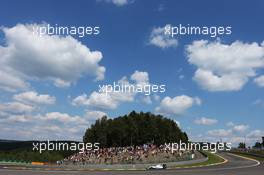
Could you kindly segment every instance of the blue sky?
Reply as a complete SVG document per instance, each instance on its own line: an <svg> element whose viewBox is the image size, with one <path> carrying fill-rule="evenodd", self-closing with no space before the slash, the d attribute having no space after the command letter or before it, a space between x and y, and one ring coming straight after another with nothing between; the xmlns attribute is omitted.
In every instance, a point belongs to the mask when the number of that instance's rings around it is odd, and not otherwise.
<svg viewBox="0 0 264 175"><path fill-rule="evenodd" d="M264 96L264 53L262 12L264 3L260 1L246 1L238 3L227 1L212 4L212 1L162 1L158 0L148 1L111 0L69 1L51 1L39 2L31 0L21 1L11 1L1 1L0 12L0 24L2 28L0 34L0 76L0 125L3 129L0 134L0 138L7 139L74 139L79 140L88 126L97 118L104 114L114 117L128 113L133 110L160 113L179 122L182 129L188 133L192 140L204 140L213 141L221 139L235 144L246 139L251 144L260 139L264 132L263 124ZM98 91L98 85L111 84L126 76L127 81L133 84L132 75L151 84L166 84L166 92L151 95L147 102L143 94L129 95L123 93L124 99L111 97L107 103ZM100 26L100 34L81 38L74 36L70 40L63 36L56 38L49 36L44 40L28 36L27 26L45 24L67 26ZM162 29L168 24L175 26L181 25L204 26L232 26L232 35L223 35L213 38L208 35L178 35L173 38L165 38L162 32L153 36L155 29ZM75 49L83 46L89 50L79 55ZM60 60L65 52L77 55ZM95 61L95 64L82 64L84 57L91 61ZM151 41L155 36L162 37L159 41L155 43ZM95 51L101 52L102 58L96 55ZM58 85L58 80L63 81L64 85ZM166 41L176 41L170 45ZM94 80L102 75L99 81ZM161 45L165 40L165 48ZM67 49L62 47L67 44ZM94 57L88 55L94 53Z"/></svg>

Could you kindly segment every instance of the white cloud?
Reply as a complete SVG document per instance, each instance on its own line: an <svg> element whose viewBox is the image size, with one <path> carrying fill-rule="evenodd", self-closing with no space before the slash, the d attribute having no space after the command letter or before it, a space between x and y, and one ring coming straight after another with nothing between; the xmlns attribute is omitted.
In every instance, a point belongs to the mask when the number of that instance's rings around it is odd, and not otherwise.
<svg viewBox="0 0 264 175"><path fill-rule="evenodd" d="M24 90L28 88L29 86L29 84L25 82L24 81L24 80L19 77L7 72L0 70L0 89L2 89L6 91L10 91L13 92L17 90L17 89L21 89ZM0 60L0 65L2 70L1 62ZM0 48L1 50L1 45ZM1 55L1 51L0 53Z"/></svg>
<svg viewBox="0 0 264 175"><path fill-rule="evenodd" d="M196 124L203 125L212 125L217 123L218 121L215 119L208 118L204 117L197 119L194 121Z"/></svg>
<svg viewBox="0 0 264 175"><path fill-rule="evenodd" d="M72 84L71 83L60 79L55 79L54 81L54 85L57 87L68 87Z"/></svg>
<svg viewBox="0 0 264 175"><path fill-rule="evenodd" d="M109 109L116 109L121 103L128 102L133 102L137 93L138 92L126 91L111 91L110 93L110 88L108 93L107 93L103 91L101 92L94 91L88 96L87 94L83 94L79 96L78 96L72 100L72 104L76 106L80 106L82 105L98 109L104 109L102 110ZM118 84L123 85L148 85L149 83L149 77L147 72L136 71L130 76L130 80L134 81L135 83L134 84L129 82L129 80L125 77L121 78L118 82ZM149 101L147 102L151 102L147 99L144 99Z"/></svg>
<svg viewBox="0 0 264 175"><path fill-rule="evenodd" d="M100 111L87 111L84 116L87 120L92 121L94 121L103 117L103 116L107 116L108 115L104 112Z"/></svg>
<svg viewBox="0 0 264 175"><path fill-rule="evenodd" d="M22 103L16 102L10 102L8 103L0 104L0 110L5 112L14 113L27 113L31 112L35 109L34 106L28 105Z"/></svg>
<svg viewBox="0 0 264 175"><path fill-rule="evenodd" d="M1 59L0 64L1 70L0 75L8 75L6 76L0 76L0 88L7 90L25 89L28 85L27 80L52 80L56 86L68 86L72 83L77 81L81 76L88 75L95 76L97 80L102 80L104 77L105 67L99 66L98 64L102 58L102 53L99 51L92 51L87 47L69 35L67 37L52 35L45 35L39 36L33 33L33 27L39 27L44 25L30 24L26 25L18 24L11 28L1 28L5 35L6 45L0 47L0 55Z"/></svg>
<svg viewBox="0 0 264 175"><path fill-rule="evenodd" d="M99 111L95 111L84 115L85 116L72 115L65 113L55 112L51 112L43 114L38 114L34 115L28 114L20 114L18 115L14 114L10 114L7 116L0 118L0 125L1 129L6 132L0 132L0 137L8 139L42 139L40 140L47 139L68 139L81 140L81 137L84 133L91 123L89 122L95 119L90 116L88 118L87 114L92 115L97 118L100 114Z"/></svg>
<svg viewBox="0 0 264 175"><path fill-rule="evenodd" d="M18 122L19 123L25 123L30 121L31 117L23 114L19 115L10 115L7 119L6 117L5 121L10 122L13 124Z"/></svg>
<svg viewBox="0 0 264 175"><path fill-rule="evenodd" d="M233 126L233 130L237 132L244 132L250 127L247 125L240 124L242 125L235 125Z"/></svg>
<svg viewBox="0 0 264 175"><path fill-rule="evenodd" d="M193 78L203 89L206 89L210 91L231 91L240 90L243 86L248 80L248 79L241 74L228 74L220 76L217 75L210 71L202 69L197 69Z"/></svg>
<svg viewBox="0 0 264 175"><path fill-rule="evenodd" d="M234 134L237 133L242 133L246 131L249 127L248 125L242 124L234 124L233 122L229 122L225 125L231 128Z"/></svg>
<svg viewBox="0 0 264 175"><path fill-rule="evenodd" d="M50 120L57 121L58 121L62 123L72 123L81 124L85 124L86 122L82 117L78 116L70 116L70 115L66 113L54 112L49 112L51 113L47 113L43 116L40 116L39 119L43 120L52 121Z"/></svg>
<svg viewBox="0 0 264 175"><path fill-rule="evenodd" d="M116 109L121 102L132 102L134 99L134 93L118 92L119 91L114 92L114 91L107 93L107 94L103 92L99 92L93 91L89 96L85 94L83 94L73 99L72 104L76 106L78 106L82 105L91 107L95 108L104 109Z"/></svg>
<svg viewBox="0 0 264 175"><path fill-rule="evenodd" d="M150 96L143 96L141 99L142 102L146 104L152 104L152 101Z"/></svg>
<svg viewBox="0 0 264 175"><path fill-rule="evenodd" d="M262 130L257 129L255 130L254 130L248 133L247 136L247 137L257 139L262 139L260 138L264 136L264 131Z"/></svg>
<svg viewBox="0 0 264 175"><path fill-rule="evenodd" d="M47 94L38 94L37 92L33 91L27 91L29 92L25 92L18 94L14 95L13 98L15 100L22 102L26 104L45 104L49 105L50 104L54 104L56 102L56 98Z"/></svg>
<svg viewBox="0 0 264 175"><path fill-rule="evenodd" d="M153 98L155 101L159 101L160 100L160 96L156 94L155 95L154 93Z"/></svg>
<svg viewBox="0 0 264 175"><path fill-rule="evenodd" d="M170 115L174 115L172 114L178 115L183 113L188 109L194 105L199 105L201 104L201 100L197 97L191 97L184 95L180 95L182 96L177 96L173 98L166 96L168 97L163 98L159 106L157 107L156 107L155 111L158 113Z"/></svg>
<svg viewBox="0 0 264 175"><path fill-rule="evenodd" d="M244 43L240 41L236 41L230 44L224 44L219 40L212 42L205 40L201 40L199 41L195 41L191 44L186 47L188 62L198 67L193 78L202 88L211 91L234 91L239 90L247 83L249 78L256 76L256 70L264 67L264 48L263 44L253 43Z"/></svg>
<svg viewBox="0 0 264 175"><path fill-rule="evenodd" d="M263 75L261 76L260 76L254 79L254 82L260 87L264 87L264 75Z"/></svg>
<svg viewBox="0 0 264 175"><path fill-rule="evenodd" d="M175 39L169 36L170 35L165 35L165 28L169 26L170 25L165 25L167 26L154 28L153 29L150 35L149 40L149 44L162 48L162 49L172 47L176 47L178 46L178 42L177 39Z"/></svg>
<svg viewBox="0 0 264 175"><path fill-rule="evenodd" d="M238 143L242 142L246 142L246 144L247 146L254 145L257 140L261 140L261 136L262 138L264 135L264 131L258 129L250 131L244 132L250 127L247 125L236 125L231 122L229 125L232 128L226 129L220 129L210 130L207 132L207 136L205 136L202 138L206 140L204 141L209 141L214 142L219 141L220 138L223 142L228 142L232 144L234 147L238 145ZM197 140L200 141L201 141L201 139Z"/></svg>
<svg viewBox="0 0 264 175"><path fill-rule="evenodd" d="M45 139L69 139L80 140L85 131L90 125L94 118L98 118L100 114L106 114L99 111L91 111L83 116L74 115L66 114L68 113L54 112L42 113L42 110L38 111L39 107L44 104L55 104L56 98L47 94L39 94L34 91L29 91L27 92L21 93L13 95L14 102L5 103L0 105L0 127L2 131L0 134L0 138L11 139Z"/></svg>
<svg viewBox="0 0 264 175"><path fill-rule="evenodd" d="M123 6L127 5L134 2L133 0L96 0L100 2L103 1L109 3L111 3L115 5L120 7Z"/></svg>
<svg viewBox="0 0 264 175"><path fill-rule="evenodd" d="M207 132L208 134L208 135L216 137L226 137L231 135L232 134L232 130L218 129L214 130L211 130Z"/></svg>
<svg viewBox="0 0 264 175"><path fill-rule="evenodd" d="M106 94L102 92L103 93L95 92L95 91L91 93L89 97L85 94L81 94L83 95L77 97L74 99L73 100L72 104L77 106L82 105L90 106L99 108L104 109L115 109L117 107L118 103L117 101L113 100L113 98L109 95Z"/></svg>
<svg viewBox="0 0 264 175"><path fill-rule="evenodd" d="M149 84L149 77L147 72L144 72L138 71L137 70L131 75L130 79L134 81L138 84L144 84L142 85L146 84Z"/></svg>
<svg viewBox="0 0 264 175"><path fill-rule="evenodd" d="M41 124L42 123L53 121L59 122L62 124L78 124L82 125L87 124L87 121L82 117L75 115L77 116L72 116L66 113L54 112L51 112L47 113L43 114L45 115L39 114L34 115L30 114L22 114L18 115L12 114L14 115L8 115L7 117L3 118L2 117L2 122L10 121L15 122L22 122L37 123ZM51 124L50 122L49 124Z"/></svg>

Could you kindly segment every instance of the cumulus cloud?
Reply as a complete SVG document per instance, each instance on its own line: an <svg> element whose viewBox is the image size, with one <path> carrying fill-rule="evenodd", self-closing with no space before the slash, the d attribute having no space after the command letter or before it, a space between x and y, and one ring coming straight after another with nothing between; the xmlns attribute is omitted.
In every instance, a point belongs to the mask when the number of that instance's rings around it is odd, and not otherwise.
<svg viewBox="0 0 264 175"><path fill-rule="evenodd" d="M168 96L162 99L159 106L155 108L155 111L158 113L169 115L178 115L183 113L188 109L194 105L199 105L201 104L201 100L197 97L191 97L184 95L180 95L182 96L177 96L173 98L169 97Z"/></svg>
<svg viewBox="0 0 264 175"><path fill-rule="evenodd" d="M18 89L24 90L29 88L29 84L26 82L21 78L17 76L12 74L13 73L8 73L8 70L7 72L0 70L0 89L2 89L6 91L14 92ZM1 67L1 69L6 69L3 67ZM0 66L2 65L0 60ZM0 48L1 50L1 45ZM1 51L0 53L1 55Z"/></svg>
<svg viewBox="0 0 264 175"><path fill-rule="evenodd" d="M217 75L210 71L201 69L198 69L195 73L195 75L193 79L204 89L206 89L210 91L231 91L240 90L243 86L248 80L247 78L240 74L228 74L220 76Z"/></svg>
<svg viewBox="0 0 264 175"><path fill-rule="evenodd" d="M130 79L134 81L138 84L144 84L142 85L146 84L149 84L149 77L147 72L137 71L137 70L132 74Z"/></svg>
<svg viewBox="0 0 264 175"><path fill-rule="evenodd" d="M244 43L240 41L236 41L230 44L224 44L219 40L212 42L205 40L198 41L194 41L191 45L187 45L186 50L189 63L198 67L193 78L202 88L211 91L234 91L239 90L248 82L249 78L256 76L256 70L264 67L264 45L256 43Z"/></svg>
<svg viewBox="0 0 264 175"><path fill-rule="evenodd" d="M104 112L100 111L86 111L85 115L84 116L87 120L92 121L94 121L103 117L103 116L107 116L108 115Z"/></svg>
<svg viewBox="0 0 264 175"><path fill-rule="evenodd" d="M257 129L252 131L247 134L247 137L251 137L257 139L262 139L260 138L264 136L264 131L262 130Z"/></svg>
<svg viewBox="0 0 264 175"><path fill-rule="evenodd" d="M6 105L2 111L2 105L0 105L0 128L1 126L0 138L9 139L38 139L42 140L47 139L76 140L80 140L85 131L95 120L107 115L106 113L99 111L88 111L82 116L59 112L36 113L32 113L32 109L28 108L28 109L24 106L21 107L21 104L15 104L7 109ZM21 113L16 112L20 109ZM17 111L13 112L12 110Z"/></svg>
<svg viewBox="0 0 264 175"><path fill-rule="evenodd" d="M40 140L47 139L65 139L70 140L68 139L80 140L85 131L93 121L107 114L100 111L89 111L82 116L76 115L71 115L67 113L55 112L50 112L42 114L11 114L4 116L0 117L0 126L3 132L0 132L0 137L10 139L42 139Z"/></svg>
<svg viewBox="0 0 264 175"><path fill-rule="evenodd" d="M6 118L6 121L21 122L29 122L27 123L37 122L42 123L46 121L47 123L51 121L66 124L66 123L69 124L73 123L78 124L87 124L87 123L82 117L78 116L70 116L70 115L66 113L55 112L51 112L43 115L39 114L35 115L29 114L15 115L11 115ZM51 124L50 122L49 124Z"/></svg>
<svg viewBox="0 0 264 175"><path fill-rule="evenodd" d="M96 80L102 80L104 77L105 67L99 66L103 54L99 51L92 51L80 42L70 36L43 35L41 36L34 34L33 29L44 25L30 24L17 24L16 26L9 28L4 27L2 30L5 35L6 44L0 47L0 66L1 68L0 75L8 75L6 76L0 76L0 88L7 90L13 91L17 89L24 89L28 87L27 80L52 80L56 86L68 86L72 83L77 81L81 77L85 75L94 76Z"/></svg>
<svg viewBox="0 0 264 175"><path fill-rule="evenodd" d="M109 90L108 94L103 91L100 92L94 91L89 95L85 94L78 96L72 100L72 104L76 106L86 106L97 109L101 109L105 110L110 109L116 109L121 103L128 102L133 102L137 93L138 92L128 91L111 91ZM128 78L126 77L121 78L118 82L118 84L123 85L148 85L149 83L149 77L147 72L136 71L130 76L130 80L135 81L133 82L129 82ZM151 99L148 99L150 98L142 100L145 102L151 103ZM109 87L104 87L107 88Z"/></svg>
<svg viewBox="0 0 264 175"><path fill-rule="evenodd" d="M218 121L216 119L206 118L207 117L204 117L197 119L193 122L200 125L212 125L217 123Z"/></svg>
<svg viewBox="0 0 264 175"><path fill-rule="evenodd" d="M249 127L248 125L242 124L235 124L232 122L228 122L226 125L229 127L226 129L216 129L207 131L208 140L216 142L214 141L218 141L221 137L222 141L233 143L231 144L234 146L240 142L245 142L246 140L246 144L252 145L253 144L259 139L263 136L263 131L259 130L256 130L248 131Z"/></svg>
<svg viewBox="0 0 264 175"><path fill-rule="evenodd" d="M56 100L56 97L52 96L51 96L48 94L38 94L37 92L33 91L27 91L29 92L18 93L20 94L15 94L13 97L13 99L24 103L27 104L44 104L48 105L50 104L54 104Z"/></svg>
<svg viewBox="0 0 264 175"><path fill-rule="evenodd" d="M153 28L153 29L150 35L149 40L149 44L159 47L163 49L171 47L177 47L178 45L178 40L169 36L170 35L165 35L165 28L169 26L170 25L167 25L163 27L159 27Z"/></svg>
<svg viewBox="0 0 264 175"><path fill-rule="evenodd" d="M244 132L250 127L247 125L240 124L242 125L235 125L233 126L233 130L237 132Z"/></svg>
<svg viewBox="0 0 264 175"><path fill-rule="evenodd" d="M31 112L35 110L35 107L34 106L21 103L17 102L10 102L8 103L0 104L0 111L4 112L13 113L27 113Z"/></svg>
<svg viewBox="0 0 264 175"><path fill-rule="evenodd" d="M229 122L225 125L227 126L231 129L233 133L242 133L246 131L249 127L248 125L242 124L236 124L232 122Z"/></svg>
<svg viewBox="0 0 264 175"><path fill-rule="evenodd" d="M70 116L70 115L66 113L54 112L49 112L51 113L47 113L43 116L37 116L38 119L46 121L58 121L62 123L74 123L78 125L79 124L85 124L86 122L82 117L78 116Z"/></svg>
<svg viewBox="0 0 264 175"><path fill-rule="evenodd" d="M30 121L31 117L27 115L23 114L19 114L17 115L10 115L6 118L1 121L3 122L7 122L13 124L11 125L15 125L17 123L25 123Z"/></svg>
<svg viewBox="0 0 264 175"><path fill-rule="evenodd" d="M119 92L117 91L115 92L113 91L106 94L105 92L98 92L94 91L88 96L87 94L83 94L73 99L72 104L76 106L80 106L82 105L96 108L101 109L116 109L121 102L130 102L134 100L134 93Z"/></svg>
<svg viewBox="0 0 264 175"><path fill-rule="evenodd" d="M152 100L150 96L145 96L140 99L142 103L143 102L145 104L152 104Z"/></svg>
<svg viewBox="0 0 264 175"><path fill-rule="evenodd" d="M218 129L214 129L216 130L212 130L208 131L208 135L216 137L224 137L231 136L232 132L232 130Z"/></svg>
<svg viewBox="0 0 264 175"><path fill-rule="evenodd" d="M93 107L101 109L114 109L122 102L128 102L133 101L134 97L134 95L129 93L119 92L111 92L107 94L103 92L99 92L93 91L89 96L85 94L83 94L73 99L72 104L78 106L82 105L87 106Z"/></svg>
<svg viewBox="0 0 264 175"><path fill-rule="evenodd" d="M0 104L0 118L7 121L27 122L28 119L31 119L31 116L32 112L37 112L42 106L40 105L47 105L54 104L56 100L56 98L47 94L38 94L37 92L33 91L29 91L23 93L17 94L16 93L13 97L14 101Z"/></svg>
<svg viewBox="0 0 264 175"><path fill-rule="evenodd" d="M261 76L260 76L254 79L254 82L260 87L264 87L264 75L263 75Z"/></svg>
<svg viewBox="0 0 264 175"><path fill-rule="evenodd" d="M154 93L153 98L155 101L159 101L160 100L160 96L156 94L155 95Z"/></svg>

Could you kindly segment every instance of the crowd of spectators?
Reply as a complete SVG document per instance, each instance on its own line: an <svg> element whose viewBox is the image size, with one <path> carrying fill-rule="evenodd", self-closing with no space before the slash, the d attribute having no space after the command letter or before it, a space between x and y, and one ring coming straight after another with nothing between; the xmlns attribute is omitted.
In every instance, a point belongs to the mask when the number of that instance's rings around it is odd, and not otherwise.
<svg viewBox="0 0 264 175"><path fill-rule="evenodd" d="M76 153L66 158L59 163L66 164L76 164L80 165L91 164L118 164L141 163L149 163L166 162L184 160L189 159L193 153L192 151L174 151L173 153L169 150L166 149L164 145L157 146L152 144L145 144L141 146L116 147L108 148L101 148L96 151L85 151L78 153Z"/></svg>

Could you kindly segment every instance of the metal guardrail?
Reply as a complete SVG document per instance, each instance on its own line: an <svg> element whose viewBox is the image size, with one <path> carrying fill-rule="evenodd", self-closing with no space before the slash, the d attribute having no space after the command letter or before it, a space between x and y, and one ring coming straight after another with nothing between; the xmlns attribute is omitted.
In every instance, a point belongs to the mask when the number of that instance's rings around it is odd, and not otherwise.
<svg viewBox="0 0 264 175"><path fill-rule="evenodd" d="M110 164L112 165L106 164L88 164L66 165L61 165L58 167L65 168L76 168L93 169L114 169L146 169L146 168L155 164L166 164L168 168L169 168L182 165L187 165L204 162L208 160L208 157L205 157L197 159L180 161L170 162L150 163L138 164L140 163L132 164Z"/></svg>
<svg viewBox="0 0 264 175"><path fill-rule="evenodd" d="M8 164L21 165L28 165L32 164L28 162L16 161L6 161L0 160L0 164L4 165L2 164Z"/></svg>
<svg viewBox="0 0 264 175"><path fill-rule="evenodd" d="M204 162L208 160L208 157L204 154L201 152L200 151L201 154L205 156L205 157L197 159L189 160L177 161L173 162L147 163L143 164L138 163L132 164L110 164L87 164L81 165L83 164L67 165L53 165L51 166L56 166L59 168L70 168L74 169L78 168L91 169L107 169L111 170L120 169L146 169L146 168L155 164L166 164L168 168L170 168L181 165L187 165ZM0 164L13 164L18 165L37 166L41 166L39 165L34 165L30 163L15 161L0 161ZM50 166L48 165L43 165L40 167L46 166Z"/></svg>

